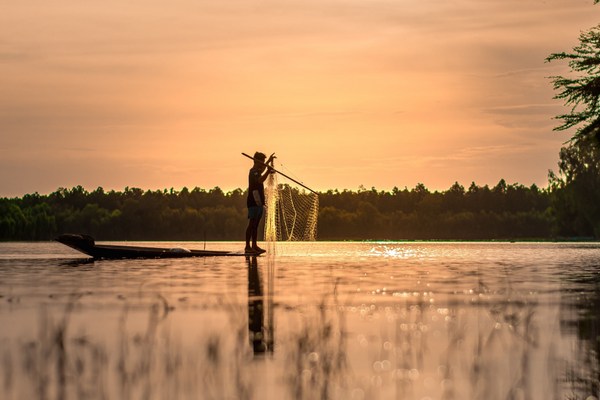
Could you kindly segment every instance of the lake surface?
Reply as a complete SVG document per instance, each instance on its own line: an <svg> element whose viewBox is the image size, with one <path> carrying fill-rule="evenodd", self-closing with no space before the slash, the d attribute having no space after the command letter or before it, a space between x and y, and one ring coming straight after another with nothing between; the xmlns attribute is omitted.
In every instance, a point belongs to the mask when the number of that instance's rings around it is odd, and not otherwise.
<svg viewBox="0 0 600 400"><path fill-rule="evenodd" d="M268 256L94 261L59 243L0 243L0 399L407 399L426 400L457 399L598 399L600 363L600 245L593 243L316 243L278 244ZM204 243L127 242L131 245L203 249ZM206 250L241 250L243 243L208 243Z"/></svg>

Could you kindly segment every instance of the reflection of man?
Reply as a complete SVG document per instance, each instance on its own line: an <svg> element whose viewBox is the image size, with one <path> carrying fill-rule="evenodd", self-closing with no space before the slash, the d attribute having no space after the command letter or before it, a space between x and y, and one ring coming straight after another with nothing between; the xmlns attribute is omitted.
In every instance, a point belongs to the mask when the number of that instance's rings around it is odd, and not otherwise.
<svg viewBox="0 0 600 400"><path fill-rule="evenodd" d="M264 189L264 182L270 174L274 172L271 168L273 164L274 155L273 153L265 163L266 155L257 151L254 155L254 164L249 173L249 183L247 200L248 214L248 218L249 222L246 231L246 242L245 253L258 254L263 253L266 251L257 246L258 226L263 213L265 200ZM266 172L262 174L266 167ZM249 243L252 239L252 245Z"/></svg>
<svg viewBox="0 0 600 400"><path fill-rule="evenodd" d="M248 323L250 340L254 353L263 353L267 349L264 343L263 326L263 304L262 289L258 271L258 264L256 255L251 257L253 258L247 257L248 265Z"/></svg>

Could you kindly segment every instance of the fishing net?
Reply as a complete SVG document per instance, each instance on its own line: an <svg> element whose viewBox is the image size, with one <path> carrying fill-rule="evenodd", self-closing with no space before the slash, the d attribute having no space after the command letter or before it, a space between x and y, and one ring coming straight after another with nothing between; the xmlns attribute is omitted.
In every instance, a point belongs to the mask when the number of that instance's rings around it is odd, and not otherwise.
<svg viewBox="0 0 600 400"><path fill-rule="evenodd" d="M265 183L265 200L266 204L265 233L264 237L268 247L268 251L272 253L281 250L276 247L277 242L302 242L315 241L317 233L317 223L319 207L319 200L316 194L304 189L299 189L284 181L279 174L270 174Z"/></svg>
<svg viewBox="0 0 600 400"><path fill-rule="evenodd" d="M276 254L282 254L285 247L280 244L287 242L316 242L317 230L317 222L319 207L319 200L316 194L304 189L299 189L287 182L284 177L276 173L270 175L265 182L265 227L264 237L267 253L267 274L266 278L267 292L266 299L265 328L265 346L272 351L275 341L275 328L273 306L273 297L275 292L276 268ZM306 254L312 254L309 248Z"/></svg>

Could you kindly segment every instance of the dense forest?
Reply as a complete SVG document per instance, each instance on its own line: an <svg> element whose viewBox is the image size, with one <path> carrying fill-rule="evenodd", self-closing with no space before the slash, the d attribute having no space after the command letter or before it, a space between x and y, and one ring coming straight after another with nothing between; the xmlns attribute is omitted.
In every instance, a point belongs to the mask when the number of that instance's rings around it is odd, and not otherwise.
<svg viewBox="0 0 600 400"><path fill-rule="evenodd" d="M318 240L483 240L554 239L562 237L595 237L594 227L570 200L568 183L551 173L551 183L547 189L506 183L503 179L494 187L471 185L466 189L457 183L444 192L430 192L422 183L411 189L380 191L375 189L343 190L330 190L319 194ZM197 187L193 189L152 191L126 187L123 191L104 191L102 187L90 192L80 186L69 189L61 188L48 195L29 194L19 198L0 198L0 240L48 240L62 233L86 233L100 240L205 240L243 240L246 223L246 193L240 189L225 193L218 187L206 190Z"/></svg>

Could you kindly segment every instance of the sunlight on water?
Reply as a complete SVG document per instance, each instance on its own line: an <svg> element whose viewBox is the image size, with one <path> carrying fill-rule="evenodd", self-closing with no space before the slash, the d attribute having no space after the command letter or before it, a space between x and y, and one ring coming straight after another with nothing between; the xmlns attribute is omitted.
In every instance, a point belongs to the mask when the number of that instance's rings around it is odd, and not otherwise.
<svg viewBox="0 0 600 400"><path fill-rule="evenodd" d="M93 261L58 243L0 243L0 392L3 399L39 398L182 399L222 398L233 399L510 399L586 399L598 396L600 326L599 319L600 246L596 244L520 243L283 243L277 256L246 259L238 257ZM240 250L243 243L206 243L208 250ZM167 245L201 250L205 244L186 242ZM165 243L130 243L164 247Z"/></svg>

